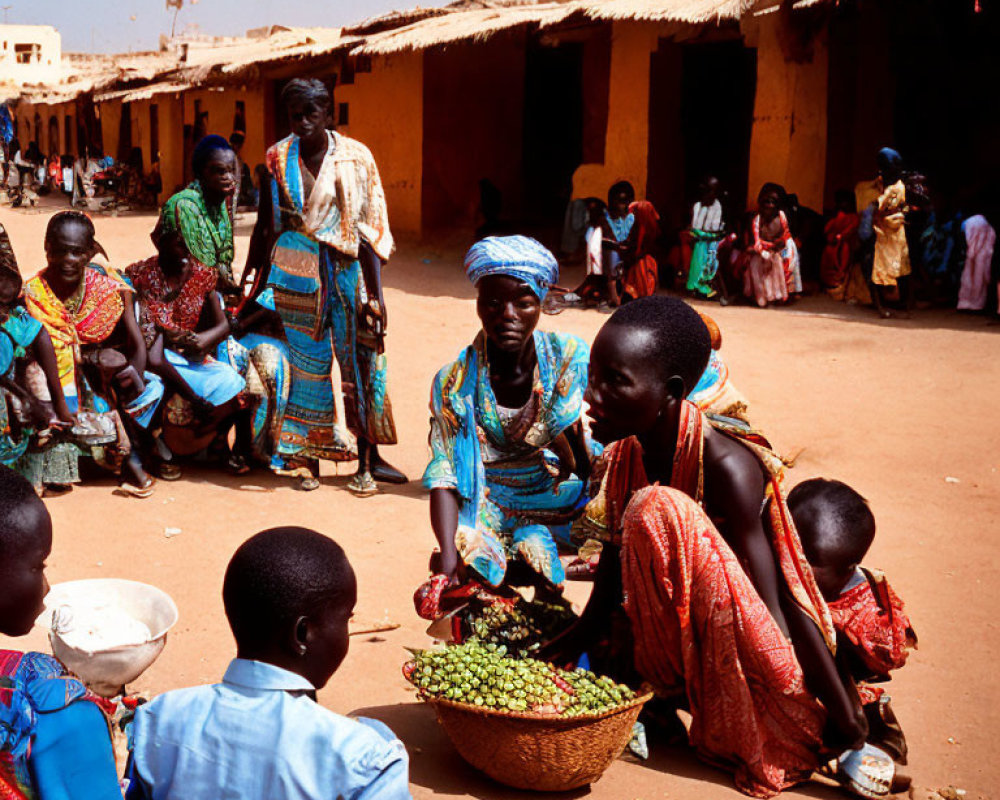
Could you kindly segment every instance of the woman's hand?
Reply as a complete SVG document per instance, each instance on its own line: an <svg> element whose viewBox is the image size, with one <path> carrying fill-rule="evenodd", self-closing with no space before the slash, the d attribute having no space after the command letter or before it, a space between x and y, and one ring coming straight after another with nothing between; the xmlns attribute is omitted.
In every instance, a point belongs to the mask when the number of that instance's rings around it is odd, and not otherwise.
<svg viewBox="0 0 1000 800"><path fill-rule="evenodd" d="M364 325L368 330L381 335L384 335L386 327L386 314L384 305L379 300L371 299L362 306L361 313L362 320Z"/></svg>
<svg viewBox="0 0 1000 800"><path fill-rule="evenodd" d="M558 462L557 472L554 477L553 492L558 491L559 486L576 472L576 459L565 430L549 443L548 448L557 458Z"/></svg>
<svg viewBox="0 0 1000 800"><path fill-rule="evenodd" d="M171 336L171 347L192 360L203 359L211 351L211 341L207 332L197 333L189 331L179 331Z"/></svg>
<svg viewBox="0 0 1000 800"><path fill-rule="evenodd" d="M66 424L60 421L50 403L29 395L25 400L26 404L27 415L33 427L40 430L56 427L64 427Z"/></svg>
<svg viewBox="0 0 1000 800"><path fill-rule="evenodd" d="M130 401L140 396L145 389L145 383L142 377L134 366L130 364L114 374L114 382L120 391L123 399Z"/></svg>

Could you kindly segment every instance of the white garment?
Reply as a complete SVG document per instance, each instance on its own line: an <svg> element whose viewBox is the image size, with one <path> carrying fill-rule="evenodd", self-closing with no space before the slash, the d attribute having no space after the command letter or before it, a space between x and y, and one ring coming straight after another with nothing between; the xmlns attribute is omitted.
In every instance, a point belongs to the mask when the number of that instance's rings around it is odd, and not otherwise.
<svg viewBox="0 0 1000 800"><path fill-rule="evenodd" d="M986 307L996 236L995 230L982 215L975 215L965 220L962 225L967 245L966 258L961 280L957 308L963 310L982 310Z"/></svg>
<svg viewBox="0 0 1000 800"><path fill-rule="evenodd" d="M691 228L714 233L723 231L723 216L721 202L717 199L711 206L705 206L699 202L695 203L693 210Z"/></svg>
<svg viewBox="0 0 1000 800"><path fill-rule="evenodd" d="M602 228L600 226L588 228L586 234L586 251L587 275L603 275L603 254L602 247L603 233Z"/></svg>

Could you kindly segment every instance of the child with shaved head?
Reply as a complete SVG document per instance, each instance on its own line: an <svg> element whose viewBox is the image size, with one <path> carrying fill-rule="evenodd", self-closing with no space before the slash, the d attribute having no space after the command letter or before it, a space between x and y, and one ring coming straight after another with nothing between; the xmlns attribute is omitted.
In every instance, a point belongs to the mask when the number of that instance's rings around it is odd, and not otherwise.
<svg viewBox="0 0 1000 800"><path fill-rule="evenodd" d="M866 500L854 489L840 481L817 478L802 482L789 493L787 502L806 555L831 614L838 641L838 657L855 682L869 726L867 741L886 751L899 763L906 764L907 755L906 742L883 688L871 685L889 680L890 672L905 665L909 649L916 645L916 637L901 601L880 572L860 566L875 537L876 522Z"/></svg>
<svg viewBox="0 0 1000 800"><path fill-rule="evenodd" d="M71 796L96 800L121 800L116 768L107 720L93 695L54 658L46 654L0 649L0 798L28 798L65 800ZM26 479L5 466L0 466L0 635L18 637L28 634L44 607L42 602L49 589L45 574L45 562L52 548L52 522L45 506Z"/></svg>
<svg viewBox="0 0 1000 800"><path fill-rule="evenodd" d="M167 692L138 710L134 724L133 755L127 798L161 800L232 797L247 800L297 799L306 800L394 800L410 797L406 750L387 727L373 720L345 718L318 705L315 692L326 684L348 652L348 622L356 602L356 577L342 548L332 540L310 529L284 526L257 533L236 551L226 571L223 589L224 608L237 644L237 654L219 684Z"/></svg>

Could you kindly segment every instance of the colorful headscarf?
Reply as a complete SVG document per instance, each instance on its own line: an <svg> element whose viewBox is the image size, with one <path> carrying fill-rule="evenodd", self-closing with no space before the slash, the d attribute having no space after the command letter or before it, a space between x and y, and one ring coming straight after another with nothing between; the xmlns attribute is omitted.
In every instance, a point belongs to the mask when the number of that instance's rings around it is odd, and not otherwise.
<svg viewBox="0 0 1000 800"><path fill-rule="evenodd" d="M484 238L472 246L465 257L465 269L470 280L475 286L482 278L492 275L507 275L525 282L539 299L544 299L549 289L558 279L558 262L551 252L533 238L518 235L514 236Z"/></svg>

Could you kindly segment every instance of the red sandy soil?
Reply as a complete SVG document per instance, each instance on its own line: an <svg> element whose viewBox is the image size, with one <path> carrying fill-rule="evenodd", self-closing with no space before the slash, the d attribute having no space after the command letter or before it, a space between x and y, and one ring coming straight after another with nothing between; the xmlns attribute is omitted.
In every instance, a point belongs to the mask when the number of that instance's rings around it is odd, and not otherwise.
<svg viewBox="0 0 1000 800"><path fill-rule="evenodd" d="M996 565L1000 547L1000 438L995 421L1000 380L997 356L1000 330L951 312L919 311L911 321L878 321L870 310L846 307L823 298L807 298L782 311L698 304L718 321L724 334L723 351L735 383L750 400L753 419L785 453L803 448L790 482L818 475L843 478L870 499L880 529L868 562L887 571L920 636L920 648L891 685L894 706L910 741L910 766L919 796L951 784L965 789L970 799L996 795L1000 777L994 738L1000 731ZM427 577L427 558L433 544L425 494L417 481L426 462L428 386L436 369L470 342L477 329L472 293L461 268L462 243L403 243L386 271L391 392L401 443L384 453L415 480L370 499L356 499L343 488L352 466L325 466L321 490L300 494L286 481L263 472L240 478L192 467L178 484L160 483L151 500L115 497L111 479L89 484L48 502L56 530L48 577L53 582L92 577L125 577L155 584L173 595L181 614L162 657L131 688L148 694L219 679L234 651L219 596L224 569L235 548L255 531L284 523L314 527L343 543L359 576L359 621L392 620L402 624L397 631L355 638L348 659L319 699L341 713L359 712L385 720L409 746L414 796L499 798L525 796L491 783L461 761L426 707L418 704L399 673L406 647L430 644L410 602L413 589ZM659 747L644 765L620 761L588 792L592 798L737 798L728 775L699 763L689 749ZM149 255L152 215L97 216L96 229L114 264L122 266ZM44 265L43 231L53 206L40 210L0 210L26 276ZM571 311L541 320L543 328L571 331L591 341L605 317L593 311ZM840 797L838 790L810 783L789 796ZM239 223L237 263L241 263L253 217ZM43 633L37 630L19 645L48 649ZM586 600L587 585L574 584L569 593L577 603ZM166 527L181 528L182 534L167 539ZM570 286L579 276L571 270L562 281Z"/></svg>

